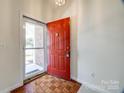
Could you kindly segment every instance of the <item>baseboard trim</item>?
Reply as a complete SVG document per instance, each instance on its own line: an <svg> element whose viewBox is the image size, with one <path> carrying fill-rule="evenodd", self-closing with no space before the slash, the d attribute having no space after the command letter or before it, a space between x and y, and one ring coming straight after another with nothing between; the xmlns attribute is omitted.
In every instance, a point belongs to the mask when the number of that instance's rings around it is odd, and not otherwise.
<svg viewBox="0 0 124 93"><path fill-rule="evenodd" d="M74 80L78 82L76 78L71 76L71 79ZM80 83L80 82L79 81L79 83Z"/></svg>
<svg viewBox="0 0 124 93"><path fill-rule="evenodd" d="M1 91L0 92L1 93L10 93L10 91L11 91L22 86L23 86L23 82L21 82L19 83L14 85L5 89Z"/></svg>

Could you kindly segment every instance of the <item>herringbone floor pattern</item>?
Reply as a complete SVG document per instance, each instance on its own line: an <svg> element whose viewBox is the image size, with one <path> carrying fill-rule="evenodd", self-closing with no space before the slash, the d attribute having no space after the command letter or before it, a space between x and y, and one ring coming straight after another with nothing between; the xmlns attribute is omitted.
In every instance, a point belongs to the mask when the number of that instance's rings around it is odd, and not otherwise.
<svg viewBox="0 0 124 93"><path fill-rule="evenodd" d="M28 84L27 84L22 87L11 92L12 93L77 93L78 89L80 88L80 84L77 83L72 81L67 81L63 79L57 78L53 76L49 75L46 75L42 76L43 77L37 79L33 81Z"/></svg>

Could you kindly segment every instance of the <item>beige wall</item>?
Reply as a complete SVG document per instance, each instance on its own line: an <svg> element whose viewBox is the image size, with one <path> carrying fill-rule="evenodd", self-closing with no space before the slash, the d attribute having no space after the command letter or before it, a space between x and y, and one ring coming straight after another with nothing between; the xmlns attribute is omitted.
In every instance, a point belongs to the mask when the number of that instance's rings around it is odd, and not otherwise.
<svg viewBox="0 0 124 93"><path fill-rule="evenodd" d="M20 55L19 42L20 44L19 35L19 18L20 2L16 0L1 0L0 3L0 93L4 93L7 90L12 88L13 87L17 86L22 83L20 71L21 67L20 66Z"/></svg>
<svg viewBox="0 0 124 93"><path fill-rule="evenodd" d="M44 21L43 12L42 13L43 5L41 4L45 4L42 2L46 0L1 0L0 3L0 39L0 93L6 93L7 91L17 87L21 85L22 85L23 81L23 73L24 75L22 68L22 64L20 60L21 60L20 53L20 21L23 21L21 20L20 19L20 14L21 14L34 18L38 20Z"/></svg>
<svg viewBox="0 0 124 93"><path fill-rule="evenodd" d="M45 6L45 0L22 0L22 14L29 17L36 19L40 21L45 22L45 19L44 19L46 15L45 11L46 13L45 8L46 4Z"/></svg>
<svg viewBox="0 0 124 93"><path fill-rule="evenodd" d="M79 25L78 32L78 80L82 82L87 82L87 86L88 84L89 86L100 90L102 89L98 87L101 85L101 80L105 81L110 82L110 80L119 81L120 83L120 89L118 90L111 90L110 89L111 93L121 93L118 91L121 91L124 86L124 69L123 71L124 65L124 4L120 1L122 0L78 0L78 6L79 14L78 21ZM107 88L104 89L107 90Z"/></svg>

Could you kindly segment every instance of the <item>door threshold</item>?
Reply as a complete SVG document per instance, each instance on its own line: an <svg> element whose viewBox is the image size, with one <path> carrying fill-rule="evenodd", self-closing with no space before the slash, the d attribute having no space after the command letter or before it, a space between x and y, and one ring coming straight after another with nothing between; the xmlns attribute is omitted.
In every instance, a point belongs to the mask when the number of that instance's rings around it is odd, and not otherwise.
<svg viewBox="0 0 124 93"><path fill-rule="evenodd" d="M32 81L37 79L47 74L47 72L43 72L43 73L37 75L30 78L24 80L24 84L26 84L32 82Z"/></svg>

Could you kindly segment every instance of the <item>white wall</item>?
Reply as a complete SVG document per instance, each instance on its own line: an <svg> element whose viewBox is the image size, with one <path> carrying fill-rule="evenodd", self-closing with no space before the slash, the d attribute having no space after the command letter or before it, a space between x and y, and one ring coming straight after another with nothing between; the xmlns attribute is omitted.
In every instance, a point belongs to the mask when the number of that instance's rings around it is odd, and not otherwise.
<svg viewBox="0 0 124 93"><path fill-rule="evenodd" d="M19 13L20 7L19 7L20 2L16 0L1 0L0 3L0 93L4 93L7 89L11 89L13 87L20 85L22 82L20 72L20 58L19 41Z"/></svg>
<svg viewBox="0 0 124 93"><path fill-rule="evenodd" d="M12 89L18 87L23 84L23 80L22 65L20 55L20 21L23 21L21 20L20 19L20 13L27 16L43 21L44 20L42 10L43 5L42 5L44 0L0 0L0 93L6 93L7 91Z"/></svg>
<svg viewBox="0 0 124 93"><path fill-rule="evenodd" d="M78 46L78 80L82 82L88 82L86 83L91 84L92 87L96 87L98 88L101 84L101 80L104 80L108 82L111 80L119 81L120 83L120 89L118 90L108 90L112 93L120 93L121 89L124 88L124 74L123 70L124 66L124 3L121 2L121 0L78 0L78 15L79 13L78 20ZM107 88L104 89L107 90Z"/></svg>

